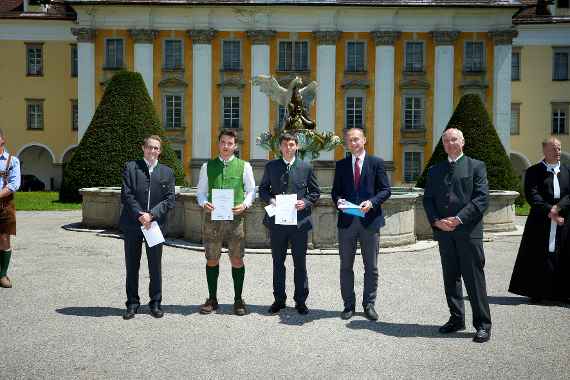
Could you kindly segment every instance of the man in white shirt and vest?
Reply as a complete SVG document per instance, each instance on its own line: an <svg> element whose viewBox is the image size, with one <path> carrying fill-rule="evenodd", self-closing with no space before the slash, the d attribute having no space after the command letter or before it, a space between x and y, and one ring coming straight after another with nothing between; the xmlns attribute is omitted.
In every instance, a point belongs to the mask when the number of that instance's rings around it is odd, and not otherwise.
<svg viewBox="0 0 570 380"><path fill-rule="evenodd" d="M244 213L253 203L255 196L255 182L251 165L247 162L238 158L234 154L237 147L237 134L231 130L222 130L218 137L219 156L208 161L202 165L197 188L197 202L206 211L202 229L203 241L207 263L206 268L206 275L209 293L209 297L200 309L200 314L209 314L218 309L217 286L222 244L226 242L229 252L229 256L232 268L232 277L234 285L234 313L240 316L245 315L247 311L242 295L245 271L243 258L245 253L244 246L245 239L244 218ZM233 220L212 220L211 213L215 207L212 201L212 189L232 189L234 195Z"/></svg>

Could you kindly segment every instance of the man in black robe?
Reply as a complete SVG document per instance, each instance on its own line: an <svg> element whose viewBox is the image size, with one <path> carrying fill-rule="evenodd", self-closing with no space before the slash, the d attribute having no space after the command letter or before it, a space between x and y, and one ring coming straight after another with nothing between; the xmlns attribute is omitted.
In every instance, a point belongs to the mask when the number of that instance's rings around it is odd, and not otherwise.
<svg viewBox="0 0 570 380"><path fill-rule="evenodd" d="M569 221L570 205L570 168L560 162L561 152L561 144L559 140L553 137L543 142L544 160L527 169L525 177L525 196L531 208L525 227L518 254L509 287L509 292L529 297L533 303L546 299L568 301L570 297L569 235L570 225Z"/></svg>

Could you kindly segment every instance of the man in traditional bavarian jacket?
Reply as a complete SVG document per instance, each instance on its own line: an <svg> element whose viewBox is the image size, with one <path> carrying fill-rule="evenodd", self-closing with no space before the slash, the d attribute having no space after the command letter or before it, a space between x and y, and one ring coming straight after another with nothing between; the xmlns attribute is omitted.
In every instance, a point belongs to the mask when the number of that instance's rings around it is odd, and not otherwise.
<svg viewBox="0 0 570 380"><path fill-rule="evenodd" d="M210 160L202 165L197 190L197 202L206 211L202 229L203 241L207 263L206 268L206 275L209 293L209 297L199 310L203 314L209 314L218 309L217 292L217 286L222 244L226 242L229 252L229 256L232 267L232 275L234 286L234 313L241 316L247 313L246 307L242 297L242 293L245 271L243 259L245 234L244 225L244 213L252 204L255 197L255 182L252 169L250 164L234 156L237 145L237 135L232 130L222 130L218 137L219 157ZM234 195L233 220L212 220L211 213L215 208L212 202L212 189L232 189Z"/></svg>
<svg viewBox="0 0 570 380"><path fill-rule="evenodd" d="M11 288L12 284L7 274L9 264L11 256L10 235L16 235L16 220L15 207L13 201L13 194L20 186L20 167L19 160L7 152L5 148L5 139L3 131L0 128L0 287L5 288Z"/></svg>

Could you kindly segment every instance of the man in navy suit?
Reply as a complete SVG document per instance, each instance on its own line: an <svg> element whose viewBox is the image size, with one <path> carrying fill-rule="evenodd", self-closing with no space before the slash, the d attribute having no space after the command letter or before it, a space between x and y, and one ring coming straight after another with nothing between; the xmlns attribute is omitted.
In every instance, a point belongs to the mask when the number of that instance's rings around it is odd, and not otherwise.
<svg viewBox="0 0 570 380"><path fill-rule="evenodd" d="M385 223L381 206L391 195L390 184L384 168L384 162L381 158L366 154L365 148L366 138L363 130L359 128L349 128L345 134L345 140L351 155L336 163L332 192L332 198L337 208L348 202L358 205L364 216L360 217L347 214L339 210L337 223L339 244L340 262L340 278L341 292L345 308L341 314L341 319L350 319L355 311L354 275L353 267L357 243L359 241L365 270L364 276L363 305L365 316L371 320L377 320L378 316L374 307L377 293L378 279L379 230Z"/></svg>
<svg viewBox="0 0 570 380"><path fill-rule="evenodd" d="M144 159L127 162L123 175L123 182L121 192L122 210L119 222L120 228L124 234L124 245L126 269L126 279L127 309L123 316L125 320L134 318L138 310L140 302L138 291L140 262L143 237L141 227L149 229L153 220L158 223L161 230L165 231L168 212L175 207L175 175L171 168L158 162L158 158L161 152L162 142L160 136L152 135L144 139L143 151ZM162 294L161 269L162 243L149 248L145 243L150 278L149 291L150 303L150 314L156 318L160 318L164 315L161 306Z"/></svg>
<svg viewBox="0 0 570 380"><path fill-rule="evenodd" d="M294 265L295 301L297 313L304 315L308 313L306 302L309 292L308 279L306 267L306 256L308 237L308 232L312 229L311 210L313 205L320 198L320 189L315 175L312 166L296 157L298 146L298 136L285 132L280 138L280 150L283 157L270 161L265 167L263 178L259 187L259 195L266 203L275 204L275 197L279 194L297 194L297 201L295 206L297 210L297 225L280 225L275 223L275 217L270 217L266 214L263 222L270 232L271 247L273 262L273 284L274 302L267 311L271 314L276 314L286 306L285 279L286 275L285 262L287 249L290 243Z"/></svg>

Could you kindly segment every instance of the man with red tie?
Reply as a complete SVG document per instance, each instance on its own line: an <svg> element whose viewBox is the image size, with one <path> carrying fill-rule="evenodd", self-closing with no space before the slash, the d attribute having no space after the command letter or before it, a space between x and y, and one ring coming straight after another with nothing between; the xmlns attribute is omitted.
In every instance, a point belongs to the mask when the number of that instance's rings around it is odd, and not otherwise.
<svg viewBox="0 0 570 380"><path fill-rule="evenodd" d="M353 266L357 243L359 241L365 271L364 275L363 306L365 316L371 320L378 320L378 315L374 309L378 282L379 229L385 224L381 206L391 195L390 184L384 168L384 162L381 158L366 154L365 148L366 138L363 130L359 128L349 128L345 134L345 140L351 155L336 163L332 192L332 198L339 212L337 225L338 231L340 262L340 278L341 292L345 308L341 314L341 319L349 319L354 315L356 300L354 290L354 277ZM356 216L340 211L347 202L358 205L363 216Z"/></svg>

